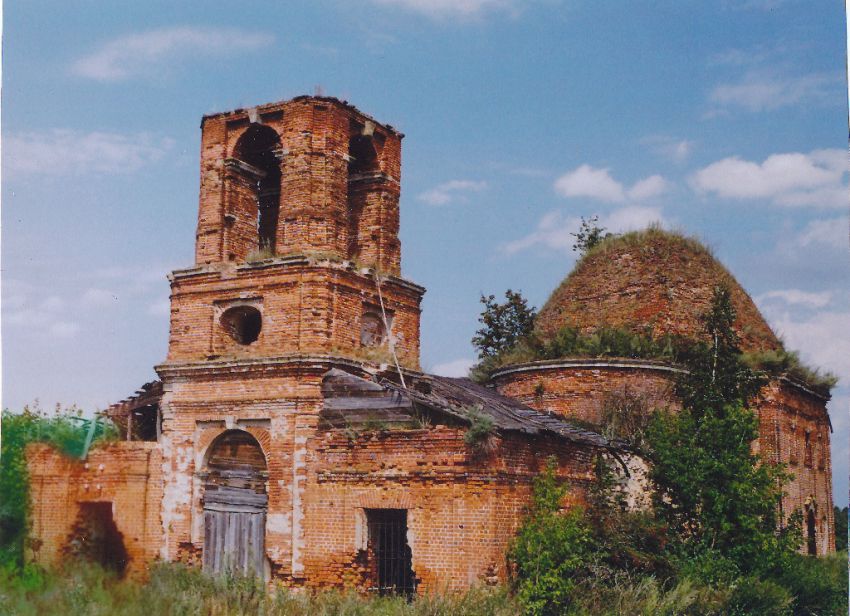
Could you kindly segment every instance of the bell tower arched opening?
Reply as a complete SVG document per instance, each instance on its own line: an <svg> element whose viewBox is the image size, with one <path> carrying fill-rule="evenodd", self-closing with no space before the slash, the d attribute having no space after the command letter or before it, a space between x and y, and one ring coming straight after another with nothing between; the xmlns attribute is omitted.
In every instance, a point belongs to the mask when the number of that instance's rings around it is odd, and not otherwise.
<svg viewBox="0 0 850 616"><path fill-rule="evenodd" d="M274 252L275 248L280 206L281 186L281 162L282 150L279 135L270 127L255 123L239 138L234 151L234 158L248 165L248 170L252 176L249 181L253 190L253 198L256 203L257 217L258 248L262 251Z"/></svg>

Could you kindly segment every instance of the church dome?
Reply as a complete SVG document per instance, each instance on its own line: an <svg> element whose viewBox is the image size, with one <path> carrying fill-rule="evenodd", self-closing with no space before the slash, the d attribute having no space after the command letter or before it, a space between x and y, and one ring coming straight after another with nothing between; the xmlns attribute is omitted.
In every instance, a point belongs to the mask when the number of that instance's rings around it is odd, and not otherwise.
<svg viewBox="0 0 850 616"><path fill-rule="evenodd" d="M715 287L722 284L729 288L732 302L737 314L735 328L741 339L741 349L746 352L781 349L782 345L747 293L722 264L698 240L654 228L607 239L592 249L579 261L574 269L552 294L537 316L536 327L541 338L550 339L563 326L573 326L586 334L604 326L628 329L639 332L650 331L655 338L668 334L692 338L701 338L702 329L701 316L709 309Z"/></svg>

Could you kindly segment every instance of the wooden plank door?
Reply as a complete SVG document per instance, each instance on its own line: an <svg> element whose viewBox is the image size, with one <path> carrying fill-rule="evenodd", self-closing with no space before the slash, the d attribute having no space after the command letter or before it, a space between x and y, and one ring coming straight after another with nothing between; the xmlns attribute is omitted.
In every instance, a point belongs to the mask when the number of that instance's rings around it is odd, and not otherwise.
<svg viewBox="0 0 850 616"><path fill-rule="evenodd" d="M265 574L264 557L265 512L249 511L232 511L212 509L204 509L204 535L203 570L214 575L222 575L226 574L252 577L263 579Z"/></svg>

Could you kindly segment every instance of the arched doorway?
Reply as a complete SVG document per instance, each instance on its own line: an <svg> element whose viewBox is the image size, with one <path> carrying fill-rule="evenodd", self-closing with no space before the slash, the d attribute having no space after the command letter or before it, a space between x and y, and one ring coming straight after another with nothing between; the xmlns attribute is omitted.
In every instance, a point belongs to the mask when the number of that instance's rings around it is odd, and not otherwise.
<svg viewBox="0 0 850 616"><path fill-rule="evenodd" d="M203 502L204 520L204 536L203 569L212 574L222 574L226 573L265 578L265 527L268 499L266 491L267 469L265 456L257 440L247 432L239 430L230 430L218 437L210 447L205 467Z"/></svg>
<svg viewBox="0 0 850 616"><path fill-rule="evenodd" d="M123 541L123 537L116 524L113 517L113 508L111 502L85 502L80 504L79 512L64 551L68 555L84 559L98 564L104 568L115 573L120 576L124 574L129 558Z"/></svg>

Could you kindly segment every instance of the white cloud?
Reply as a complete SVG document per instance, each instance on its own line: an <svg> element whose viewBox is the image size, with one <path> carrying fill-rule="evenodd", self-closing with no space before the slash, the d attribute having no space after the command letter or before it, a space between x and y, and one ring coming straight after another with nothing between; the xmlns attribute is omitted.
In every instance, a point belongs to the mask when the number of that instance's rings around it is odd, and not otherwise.
<svg viewBox="0 0 850 616"><path fill-rule="evenodd" d="M641 140L642 143L648 146L657 154L679 164L684 163L690 156L694 148L694 142L686 139L675 139L671 137L662 135L651 135Z"/></svg>
<svg viewBox="0 0 850 616"><path fill-rule="evenodd" d="M570 254L576 241L574 235L581 226L581 218L565 216L562 212L556 210L546 214L541 218L535 231L519 239L504 244L499 248L502 254L510 256L531 248L541 248L563 253ZM665 223L661 208L641 206L627 206L615 211L608 215L600 217L598 224L611 232L617 233L644 228L653 223Z"/></svg>
<svg viewBox="0 0 850 616"><path fill-rule="evenodd" d="M434 206L447 205L454 202L462 202L467 200L465 194L481 192L487 188L487 184L483 181L461 180L452 180L441 184L432 189L422 193L418 196L419 200Z"/></svg>
<svg viewBox="0 0 850 616"><path fill-rule="evenodd" d="M57 321L49 325L49 333L53 336L59 338L74 338L80 329L79 324L73 322Z"/></svg>
<svg viewBox="0 0 850 616"><path fill-rule="evenodd" d="M243 52L254 51L271 45L275 37L266 33L230 28L198 27L169 27L128 35L111 40L89 55L75 61L72 66L72 72L80 76L104 82L124 80L135 76L160 74L182 60L192 60L202 57L224 57Z"/></svg>
<svg viewBox="0 0 850 616"><path fill-rule="evenodd" d="M574 198L589 198L604 202L621 203L628 199L640 201L658 196L668 189L668 182L659 175L654 175L638 181L631 188L626 189L623 184L612 177L608 168L597 168L584 164L579 167L560 176L554 183L555 192L563 197Z"/></svg>
<svg viewBox="0 0 850 616"><path fill-rule="evenodd" d="M749 71L738 82L716 85L710 95L710 100L721 108L736 107L753 112L772 110L794 105L829 100L836 81L834 77L822 74L813 74L791 77L764 73L757 71Z"/></svg>
<svg viewBox="0 0 850 616"><path fill-rule="evenodd" d="M668 183L661 175L654 175L637 181L628 192L628 196L631 200L638 201L644 201L659 196L668 190Z"/></svg>
<svg viewBox="0 0 850 616"><path fill-rule="evenodd" d="M759 304L765 303L771 300L778 300L790 305L798 305L813 308L821 308L827 306L830 302L832 297L832 293L827 291L823 292L809 292L797 289L785 289L770 291L759 295L756 299Z"/></svg>
<svg viewBox="0 0 850 616"><path fill-rule="evenodd" d="M433 19L460 18L476 18L490 12L507 12L511 14L517 14L521 3L517 0L372 0L372 2L379 5L397 7L421 14Z"/></svg>
<svg viewBox="0 0 850 616"><path fill-rule="evenodd" d="M823 246L840 249L847 249L850 245L848 223L847 217L839 217L830 219L818 219L810 221L799 236L796 239L796 244L801 247L816 246Z"/></svg>
<svg viewBox="0 0 850 616"><path fill-rule="evenodd" d="M464 377L468 376L469 371L475 362L469 359L457 359L447 362L438 364L433 367L431 372L436 375L450 377Z"/></svg>
<svg viewBox="0 0 850 616"><path fill-rule="evenodd" d="M787 348L799 351L804 359L815 367L832 372L840 377L844 386L850 382L850 356L844 336L850 329L850 312L835 310L821 310L802 316L786 309L773 309L766 304L764 313L776 332L782 336Z"/></svg>
<svg viewBox="0 0 850 616"><path fill-rule="evenodd" d="M723 159L697 171L690 179L691 186L700 193L714 193L721 197L735 199L769 199L778 205L791 206L844 207L848 205L848 189L844 179L848 171L846 151L837 149L815 150L807 154L799 153L773 154L761 163L744 160L736 156Z"/></svg>
<svg viewBox="0 0 850 616"><path fill-rule="evenodd" d="M34 288L27 285L12 285L18 289L13 292L11 306L4 293L3 308L3 322L5 333L12 331L18 334L56 339L64 339L73 338L80 329L80 325L67 316L66 302L60 297L51 295L37 302L32 296Z"/></svg>
<svg viewBox="0 0 850 616"><path fill-rule="evenodd" d="M556 179L554 186L556 193L565 197L586 197L602 201L613 202L622 202L625 198L625 192L621 183L612 178L607 168L602 169L585 164L565 174Z"/></svg>
<svg viewBox="0 0 850 616"><path fill-rule="evenodd" d="M4 138L4 150L6 167L12 177L16 174L38 174L42 176L57 176L87 174L110 174L134 172L145 166L161 160L175 142L170 138L155 138L145 133L128 135L103 132L83 132L56 129L44 132L13 133Z"/></svg>

